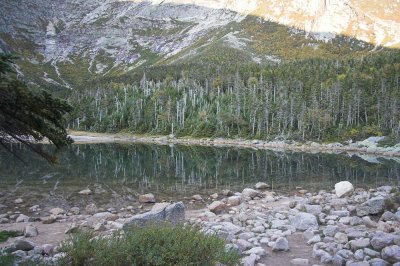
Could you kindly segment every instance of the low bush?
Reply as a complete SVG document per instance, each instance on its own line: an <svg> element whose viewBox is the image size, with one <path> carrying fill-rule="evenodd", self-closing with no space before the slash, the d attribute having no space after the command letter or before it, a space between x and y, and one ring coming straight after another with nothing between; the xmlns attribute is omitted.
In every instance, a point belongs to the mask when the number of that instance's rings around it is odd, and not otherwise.
<svg viewBox="0 0 400 266"><path fill-rule="evenodd" d="M385 137L383 140L379 141L377 146L380 147L389 147L394 146L398 143L400 143L400 139L396 137L390 136L389 137Z"/></svg>
<svg viewBox="0 0 400 266"><path fill-rule="evenodd" d="M1 255L0 253L0 265L5 265L3 266L10 265L14 265L15 261L16 260L14 256L12 255L6 254L8 255Z"/></svg>
<svg viewBox="0 0 400 266"><path fill-rule="evenodd" d="M21 232L17 231L0 231L0 243L3 242L7 241L8 238L12 237L16 237L21 235Z"/></svg>
<svg viewBox="0 0 400 266"><path fill-rule="evenodd" d="M84 265L104 265L111 266L134 265L140 266L145 265L157 266L166 265L179 265L186 266L191 265L214 266L217 262L227 265L238 265L240 256L234 251L226 251L224 241L216 236L207 235L200 231L190 227L162 225L153 225L142 228L134 228L126 232L122 235L115 235L111 237L95 237L92 232L81 232L72 236L70 240L65 243L60 250L68 254L60 264L73 266Z"/></svg>

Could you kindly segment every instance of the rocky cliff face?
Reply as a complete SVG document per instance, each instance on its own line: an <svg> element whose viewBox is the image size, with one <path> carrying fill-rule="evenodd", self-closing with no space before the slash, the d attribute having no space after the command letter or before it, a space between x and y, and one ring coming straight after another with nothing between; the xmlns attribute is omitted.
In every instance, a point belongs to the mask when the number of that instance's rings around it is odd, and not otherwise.
<svg viewBox="0 0 400 266"><path fill-rule="evenodd" d="M381 1L373 0L364 1L348 0L243 0L153 0L149 1L135 0L130 1L110 0L16 0L18 1L0 1L0 49L15 51L22 55L21 71L27 75L33 74L50 83L68 86L74 79L85 78L79 75L85 71L85 77L92 75L104 75L128 71L139 67L204 59L215 60L217 54L229 58L233 55L243 60L261 63L272 61L277 62L292 54L313 54L323 56L329 53L323 43L329 43L339 39L350 50L367 49L372 50L377 45L393 47L400 47L400 0ZM288 26L283 27L273 22Z"/></svg>
<svg viewBox="0 0 400 266"><path fill-rule="evenodd" d="M396 0L388 0L384 1L372 0L365 1L351 0L296 0L284 1L270 0L265 0L262 7L257 8L254 13L266 19L272 20L282 24L296 27L304 30L308 33L325 40L330 39L336 34L343 34L376 45L380 45L400 48L400 1Z"/></svg>

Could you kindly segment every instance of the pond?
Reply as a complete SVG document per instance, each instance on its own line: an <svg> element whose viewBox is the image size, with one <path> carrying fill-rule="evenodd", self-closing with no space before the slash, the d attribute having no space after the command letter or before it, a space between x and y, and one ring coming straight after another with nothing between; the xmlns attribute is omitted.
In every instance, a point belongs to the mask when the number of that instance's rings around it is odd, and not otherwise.
<svg viewBox="0 0 400 266"><path fill-rule="evenodd" d="M240 192L244 187L253 187L255 183L262 181L271 185L271 190L281 193L294 194L297 187L302 187L308 191L331 190L337 181L348 180L353 183L355 187L374 188L381 185L400 185L400 158L379 158L367 155L329 154L317 154L294 152L278 152L274 151L226 147L222 148L199 146L139 144L135 143L104 143L100 144L76 144L58 154L59 164L52 166L42 159L21 147L14 145L13 149L25 162L0 149L0 203L9 206L13 205L14 200L19 197L23 198L27 207L37 204L48 206L81 206L93 202L104 207L126 206L134 203L138 195L149 192L155 194L157 200L188 200L193 194L201 194L204 198L225 188ZM90 188L94 193L89 196L82 196L77 193L84 188Z"/></svg>

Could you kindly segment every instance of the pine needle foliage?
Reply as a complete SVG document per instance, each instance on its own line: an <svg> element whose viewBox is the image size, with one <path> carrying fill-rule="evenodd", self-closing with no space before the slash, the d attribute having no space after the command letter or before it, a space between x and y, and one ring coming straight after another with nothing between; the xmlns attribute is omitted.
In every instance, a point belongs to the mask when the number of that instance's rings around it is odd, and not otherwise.
<svg viewBox="0 0 400 266"><path fill-rule="evenodd" d="M64 100L54 97L47 91L43 89L30 87L23 81L15 76L12 67L12 63L15 57L8 54L0 54L0 146L12 151L7 144L11 142L15 142L22 143L41 156L52 163L56 163L56 157L52 154L46 152L39 146L33 143L47 139L59 149L73 142L67 135L64 125L64 115L72 110L72 107Z"/></svg>

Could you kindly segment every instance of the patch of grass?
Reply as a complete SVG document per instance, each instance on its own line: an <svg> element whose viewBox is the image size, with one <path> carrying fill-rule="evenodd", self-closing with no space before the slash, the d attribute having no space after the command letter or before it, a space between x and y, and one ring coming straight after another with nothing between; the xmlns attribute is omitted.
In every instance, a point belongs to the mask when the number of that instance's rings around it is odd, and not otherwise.
<svg viewBox="0 0 400 266"><path fill-rule="evenodd" d="M142 228L134 228L128 231L122 236L115 235L108 238L95 237L92 232L81 232L72 236L71 239L63 244L61 251L66 252L67 256L61 263L61 265L70 265L74 266L83 265L105 265L109 266L132 265L186 265L216 265L217 262L227 265L238 265L240 256L235 251L226 251L223 240L215 236L206 235L198 230L190 227L162 225L152 225Z"/></svg>
<svg viewBox="0 0 400 266"><path fill-rule="evenodd" d="M3 242L7 241L8 238L12 237L16 237L21 235L21 232L17 231L0 231L0 243ZM1 263L0 265L2 265Z"/></svg>
<svg viewBox="0 0 400 266"><path fill-rule="evenodd" d="M4 265L5 266L10 265L14 265L16 259L15 256L8 254L6 255L0 255L0 265Z"/></svg>

